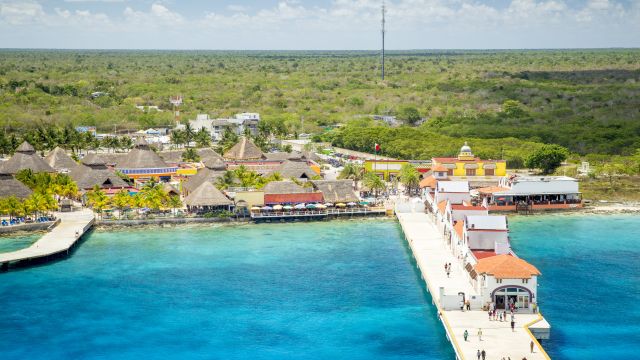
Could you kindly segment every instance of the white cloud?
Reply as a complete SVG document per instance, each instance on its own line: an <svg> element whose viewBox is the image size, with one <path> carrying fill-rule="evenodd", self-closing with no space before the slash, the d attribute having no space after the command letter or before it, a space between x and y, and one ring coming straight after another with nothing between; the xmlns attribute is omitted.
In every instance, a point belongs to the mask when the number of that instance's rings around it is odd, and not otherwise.
<svg viewBox="0 0 640 360"><path fill-rule="evenodd" d="M42 7L39 3L32 1L20 1L18 2L6 2L0 3L0 16L4 22L6 22L12 25L16 25L34 23L41 21L45 18L45 13Z"/></svg>
<svg viewBox="0 0 640 360"><path fill-rule="evenodd" d="M109 38L123 43L125 47L138 39L144 44L157 40L160 47L172 46L158 40L173 34L175 43L181 46L231 48L369 48L377 47L381 12L379 0L333 0L322 5L309 5L303 1L280 0L274 5L248 7L232 3L215 12L206 11L206 2L201 16L187 16L181 15L178 1L153 0L142 8L138 2L123 0L65 0L66 2L87 3L87 9L66 9L62 7L47 11L40 4L45 0L0 0L0 24L18 26L18 31L29 31L28 25L35 24L61 29L82 26L85 31L108 32L121 34ZM629 46L640 46L640 39L631 35L640 32L640 0L633 0L625 5L619 0L589 0L583 3L565 0L512 0L503 7L484 0L387 0L389 41L398 48L453 47L499 47L592 46L590 40L597 37L605 44L608 38L613 47L619 39ZM122 12L110 16L92 12L91 2L118 2ZM577 44L576 39L585 42Z"/></svg>

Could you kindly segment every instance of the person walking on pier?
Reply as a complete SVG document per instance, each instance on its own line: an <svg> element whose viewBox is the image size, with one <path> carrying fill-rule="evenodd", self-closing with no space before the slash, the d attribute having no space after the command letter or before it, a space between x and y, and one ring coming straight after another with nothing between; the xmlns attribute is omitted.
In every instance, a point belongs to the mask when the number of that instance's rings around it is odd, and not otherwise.
<svg viewBox="0 0 640 360"><path fill-rule="evenodd" d="M479 328L477 334L480 342L481 340L482 342L482 330L483 329Z"/></svg>
<svg viewBox="0 0 640 360"><path fill-rule="evenodd" d="M532 340L530 343L530 352L533 353L534 351L534 343ZM466 337L465 338L466 340Z"/></svg>
<svg viewBox="0 0 640 360"><path fill-rule="evenodd" d="M486 353L484 349L483 349L481 353L482 359L483 360L485 360L486 356Z"/></svg>
<svg viewBox="0 0 640 360"><path fill-rule="evenodd" d="M481 353L479 349L477 351L477 359L480 360L481 358Z"/></svg>
<svg viewBox="0 0 640 360"><path fill-rule="evenodd" d="M466 342L468 338L468 332L466 329L463 334L464 340Z"/></svg>
<svg viewBox="0 0 640 360"><path fill-rule="evenodd" d="M513 320L512 319L511 324L512 332L516 331L514 330L515 326L515 321Z"/></svg>

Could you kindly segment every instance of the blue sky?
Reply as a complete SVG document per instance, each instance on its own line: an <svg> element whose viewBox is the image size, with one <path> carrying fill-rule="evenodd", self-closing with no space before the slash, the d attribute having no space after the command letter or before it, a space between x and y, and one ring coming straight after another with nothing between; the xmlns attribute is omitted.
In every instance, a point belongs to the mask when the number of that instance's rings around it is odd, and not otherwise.
<svg viewBox="0 0 640 360"><path fill-rule="evenodd" d="M0 0L0 47L7 48L188 49L375 49L379 47L380 0L212 0L208 1L188 0ZM387 0L388 17L387 47L391 49L564 48L640 47L640 0Z"/></svg>

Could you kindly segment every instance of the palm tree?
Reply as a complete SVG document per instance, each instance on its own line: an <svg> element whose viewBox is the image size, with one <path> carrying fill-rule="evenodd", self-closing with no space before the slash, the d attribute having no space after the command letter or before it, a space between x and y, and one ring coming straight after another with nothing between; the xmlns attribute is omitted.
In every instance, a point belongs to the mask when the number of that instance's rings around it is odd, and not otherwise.
<svg viewBox="0 0 640 360"><path fill-rule="evenodd" d="M99 186L95 185L93 189L87 192L87 204L95 210L102 217L102 212L109 204L109 199Z"/></svg>
<svg viewBox="0 0 640 360"><path fill-rule="evenodd" d="M195 133L194 129L191 127L190 123L186 123L185 126L184 131L186 144L187 146L188 147L192 141L194 139Z"/></svg>
<svg viewBox="0 0 640 360"><path fill-rule="evenodd" d="M175 209L178 208L182 208L183 205L181 201L179 196L168 196L166 200L166 206L172 209L172 214L176 215L175 214Z"/></svg>
<svg viewBox="0 0 640 360"><path fill-rule="evenodd" d="M363 165L352 163L346 163L343 169L340 173L338 177L340 179L350 179L354 181L354 189L358 189L358 182L363 179L365 173Z"/></svg>
<svg viewBox="0 0 640 360"><path fill-rule="evenodd" d="M204 129L206 128L202 128L195 134L195 138L196 146L199 147L206 147L210 146L211 142L211 135L208 130Z"/></svg>
<svg viewBox="0 0 640 360"><path fill-rule="evenodd" d="M114 195L112 201L115 207L118 208L119 214L119 216L121 219L125 209L131 207L133 200L128 191L124 189L122 189Z"/></svg>
<svg viewBox="0 0 640 360"><path fill-rule="evenodd" d="M363 185L369 189L374 192L374 197L378 199L379 191L383 191L386 189L386 185L384 181L380 177L373 173L367 173L364 177L363 181Z"/></svg>
<svg viewBox="0 0 640 360"><path fill-rule="evenodd" d="M195 162L200 161L200 157L196 151L196 150L192 148L187 148L182 154L182 160L186 162Z"/></svg>
<svg viewBox="0 0 640 360"><path fill-rule="evenodd" d="M401 168L399 173L400 181L405 187L407 194L410 195L413 193L414 189L418 187L420 181L419 177L419 173L413 165L409 163L405 163Z"/></svg>
<svg viewBox="0 0 640 360"><path fill-rule="evenodd" d="M171 142L178 148L180 148L180 145L184 143L186 138L185 135L184 131L177 129L172 131L171 136Z"/></svg>
<svg viewBox="0 0 640 360"><path fill-rule="evenodd" d="M216 187L221 190L224 190L235 184L236 177L236 173L232 170L227 170L221 176L216 179Z"/></svg>

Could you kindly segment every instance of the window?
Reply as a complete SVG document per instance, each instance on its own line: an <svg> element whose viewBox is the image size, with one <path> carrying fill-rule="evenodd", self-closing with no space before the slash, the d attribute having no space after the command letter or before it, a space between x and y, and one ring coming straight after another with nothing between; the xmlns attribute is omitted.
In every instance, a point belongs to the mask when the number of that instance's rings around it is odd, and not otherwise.
<svg viewBox="0 0 640 360"><path fill-rule="evenodd" d="M529 283L528 282L528 279L522 279L522 283L525 284Z"/></svg>
<svg viewBox="0 0 640 360"><path fill-rule="evenodd" d="M502 284L502 279L496 279L496 283L500 284L501 282Z"/></svg>
<svg viewBox="0 0 640 360"><path fill-rule="evenodd" d="M476 169L466 169L466 176L475 176L476 174Z"/></svg>
<svg viewBox="0 0 640 360"><path fill-rule="evenodd" d="M448 169L447 171L447 175L449 176L453 176L454 172L454 170L452 169Z"/></svg>
<svg viewBox="0 0 640 360"><path fill-rule="evenodd" d="M485 176L494 176L495 174L495 169L485 169Z"/></svg>

